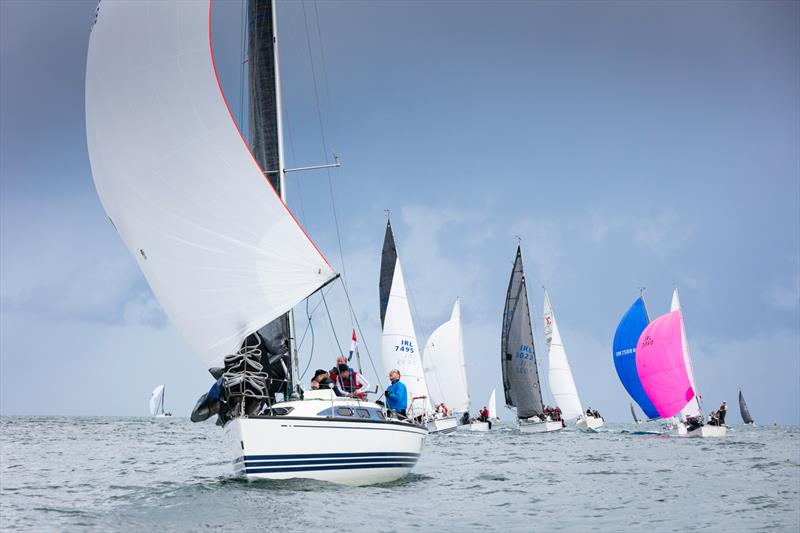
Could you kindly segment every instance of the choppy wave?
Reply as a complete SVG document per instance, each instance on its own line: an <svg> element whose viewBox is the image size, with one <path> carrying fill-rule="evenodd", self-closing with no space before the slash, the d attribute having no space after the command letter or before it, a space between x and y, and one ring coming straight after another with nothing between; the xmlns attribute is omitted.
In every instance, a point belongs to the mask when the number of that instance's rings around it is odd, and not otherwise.
<svg viewBox="0 0 800 533"><path fill-rule="evenodd" d="M193 531L205 529L307 531L311 530L450 531L612 530L616 531L681 530L741 531L746 530L797 531L800 526L800 431L796 428L740 428L721 440L664 438L632 425L611 425L607 432L584 434L569 430L547 435L521 434L507 426L488 433L459 433L430 437L419 464L407 479L373 487L344 487L306 480L246 482L232 477L220 429L211 424L193 424L185 419L30 417L4 417L0 419L0 529L20 531Z"/></svg>

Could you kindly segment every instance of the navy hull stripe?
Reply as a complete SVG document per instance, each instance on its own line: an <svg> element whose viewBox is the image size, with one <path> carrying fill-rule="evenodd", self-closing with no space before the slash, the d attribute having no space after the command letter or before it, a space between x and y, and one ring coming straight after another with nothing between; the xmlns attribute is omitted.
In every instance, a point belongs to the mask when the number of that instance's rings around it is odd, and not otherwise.
<svg viewBox="0 0 800 533"><path fill-rule="evenodd" d="M366 464L344 465L314 466L286 468L248 468L244 469L244 473L248 474L269 473L284 473L314 471L335 470L375 469L380 468L405 468L409 469L413 467L413 463L384 463L382 464Z"/></svg>
<svg viewBox="0 0 800 533"><path fill-rule="evenodd" d="M234 461L235 463L243 461L266 460L282 460L305 459L345 458L382 457L404 457L419 458L421 453L395 452L364 452L362 453L340 453L318 454L296 454L274 455L249 455L241 456Z"/></svg>
<svg viewBox="0 0 800 533"><path fill-rule="evenodd" d="M349 459L326 459L310 460L288 461L245 461L244 468L259 467L284 466L306 466L328 464L346 464L369 463L377 463L398 462L416 464L417 458L353 458Z"/></svg>

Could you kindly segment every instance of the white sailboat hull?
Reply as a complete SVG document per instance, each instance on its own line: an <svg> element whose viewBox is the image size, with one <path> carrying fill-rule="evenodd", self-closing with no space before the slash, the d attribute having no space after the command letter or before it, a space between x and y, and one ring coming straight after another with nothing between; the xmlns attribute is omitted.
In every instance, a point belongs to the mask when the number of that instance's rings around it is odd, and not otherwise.
<svg viewBox="0 0 800 533"><path fill-rule="evenodd" d="M673 434L679 437L697 438L714 437L724 437L727 433L727 426L719 426L706 424L690 431L683 422L678 422L676 426L676 432Z"/></svg>
<svg viewBox="0 0 800 533"><path fill-rule="evenodd" d="M521 432L528 433L540 433L557 431L563 429L563 423L560 421L534 421L530 419L518 419L518 428Z"/></svg>
<svg viewBox="0 0 800 533"><path fill-rule="evenodd" d="M587 432L597 432L598 429L604 426L604 419L592 416L584 415L576 422L576 428L582 431Z"/></svg>
<svg viewBox="0 0 800 533"><path fill-rule="evenodd" d="M454 416L451 417L435 418L428 421L427 426L429 433L450 433L456 431L458 424L458 419Z"/></svg>
<svg viewBox="0 0 800 533"><path fill-rule="evenodd" d="M686 432L685 436L691 438L721 437L724 437L727 433L727 427L723 426L715 426L706 424L694 430Z"/></svg>
<svg viewBox="0 0 800 533"><path fill-rule="evenodd" d="M472 422L468 425L469 431L478 432L486 432L490 431L489 423L485 422L475 421L477 422Z"/></svg>
<svg viewBox="0 0 800 533"><path fill-rule="evenodd" d="M234 419L225 424L224 431L235 474L250 479L281 479L304 478L348 485L367 485L393 481L407 476L419 459L428 429L410 423L391 420L359 420L356 415L352 418L316 415L330 407L332 411L342 407L350 407L357 413L357 407L379 408L375 404L350 400L324 401L307 400L279 403L279 407L292 408L290 416L264 416Z"/></svg>

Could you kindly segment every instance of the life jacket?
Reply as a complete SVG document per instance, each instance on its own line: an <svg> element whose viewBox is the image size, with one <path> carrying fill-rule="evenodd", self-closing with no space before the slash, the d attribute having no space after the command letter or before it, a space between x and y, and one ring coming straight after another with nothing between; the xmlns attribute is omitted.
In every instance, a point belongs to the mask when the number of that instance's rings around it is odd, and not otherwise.
<svg viewBox="0 0 800 533"><path fill-rule="evenodd" d="M351 369L349 378L345 378L340 375L337 376L337 378L340 382L344 391L348 393L357 391L357 372ZM360 399L365 399L365 393L359 393L354 396Z"/></svg>

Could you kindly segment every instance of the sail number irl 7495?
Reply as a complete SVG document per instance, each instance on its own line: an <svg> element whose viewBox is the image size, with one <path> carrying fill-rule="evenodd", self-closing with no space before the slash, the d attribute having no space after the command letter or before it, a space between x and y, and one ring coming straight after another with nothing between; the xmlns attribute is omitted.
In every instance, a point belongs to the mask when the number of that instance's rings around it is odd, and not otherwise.
<svg viewBox="0 0 800 533"><path fill-rule="evenodd" d="M414 353L415 352L413 344L410 340L401 340L399 345L395 345L395 351Z"/></svg>

